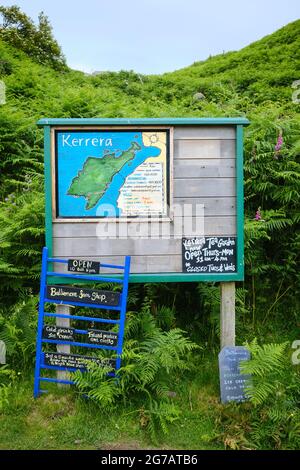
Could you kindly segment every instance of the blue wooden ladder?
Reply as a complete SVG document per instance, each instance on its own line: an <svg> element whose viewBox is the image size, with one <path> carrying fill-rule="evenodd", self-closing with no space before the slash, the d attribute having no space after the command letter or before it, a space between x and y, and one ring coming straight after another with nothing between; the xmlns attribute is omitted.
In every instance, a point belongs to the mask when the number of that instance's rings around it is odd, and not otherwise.
<svg viewBox="0 0 300 470"><path fill-rule="evenodd" d="M117 356L115 370L119 369L121 365L121 358L123 347L128 287L130 268L130 256L125 256L125 265L121 265L101 264L101 267L122 270L123 272L123 278L108 277L101 275L95 275L63 273L48 271L48 264L53 262L58 263L68 264L68 259L48 258L48 249L44 246L42 257L42 265L40 285L40 297L38 319L38 325L36 345L36 360L34 382L34 397L36 398L42 393L48 393L40 388L40 382L54 382L64 384L74 384L74 381L41 376L41 369L63 370L72 372L78 368L68 367L51 366L45 363L45 354L42 350L42 343L49 343L78 346L94 349L104 349L116 351ZM112 306L101 304L81 303L75 301L51 299L47 298L47 280L53 276L63 278L74 279L74 282L83 281L108 282L122 284L123 288L120 297L118 306ZM43 339L44 321L45 317L66 318L82 321L114 324L119 326L117 346L102 345L55 339ZM53 303L58 304L120 311L119 319L109 319L93 317L45 312L45 303ZM87 334L88 330L74 329L74 333L83 334Z"/></svg>

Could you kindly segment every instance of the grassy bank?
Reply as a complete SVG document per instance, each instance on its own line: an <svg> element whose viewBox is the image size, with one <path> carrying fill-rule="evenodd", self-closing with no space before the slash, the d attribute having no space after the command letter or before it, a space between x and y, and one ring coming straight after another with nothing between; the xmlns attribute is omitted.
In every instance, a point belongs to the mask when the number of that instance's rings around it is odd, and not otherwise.
<svg viewBox="0 0 300 470"><path fill-rule="evenodd" d="M213 360L202 360L198 369L191 373L189 378L174 384L174 390L170 390L172 396L181 411L178 421L169 427L169 432L165 436L161 429L157 431L155 440L151 438L147 428L147 417L143 410L143 403L121 406L115 410L103 413L93 402L78 397L74 389L58 388L52 384L48 387L49 393L34 401L32 394L34 382L29 378L20 380L9 400L9 404L0 416L0 449L146 449L151 448L174 449L224 449L223 437L217 438L220 414L223 407L219 402L217 359Z"/></svg>

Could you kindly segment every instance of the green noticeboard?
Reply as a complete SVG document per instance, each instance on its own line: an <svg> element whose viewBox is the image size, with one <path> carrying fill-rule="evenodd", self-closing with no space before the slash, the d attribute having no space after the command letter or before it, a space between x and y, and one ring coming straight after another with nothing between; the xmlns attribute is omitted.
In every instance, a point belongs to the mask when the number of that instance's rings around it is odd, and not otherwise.
<svg viewBox="0 0 300 470"><path fill-rule="evenodd" d="M105 272L101 265L110 262L118 265L126 254L131 256L130 282L215 281L243 280L243 127L249 123L245 118L193 119L164 118L160 119L43 119L37 124L44 127L45 147L46 239L46 243L51 256L100 263L100 271Z"/></svg>

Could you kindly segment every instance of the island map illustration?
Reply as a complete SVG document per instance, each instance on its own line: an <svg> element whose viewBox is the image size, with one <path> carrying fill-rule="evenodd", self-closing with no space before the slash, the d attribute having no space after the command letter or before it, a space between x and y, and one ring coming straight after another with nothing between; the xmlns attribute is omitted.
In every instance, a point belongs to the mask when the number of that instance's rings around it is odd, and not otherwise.
<svg viewBox="0 0 300 470"><path fill-rule="evenodd" d="M57 201L58 217L86 218L91 217L128 217L163 216L167 214L167 131L136 131L109 131L105 132L95 131L87 132L69 131L58 131L56 136L57 160Z"/></svg>

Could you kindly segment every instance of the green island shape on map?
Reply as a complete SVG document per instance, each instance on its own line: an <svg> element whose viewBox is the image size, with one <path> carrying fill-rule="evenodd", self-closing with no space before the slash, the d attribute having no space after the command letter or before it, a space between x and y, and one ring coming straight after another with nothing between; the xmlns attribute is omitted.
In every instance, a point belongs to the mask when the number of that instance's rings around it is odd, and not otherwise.
<svg viewBox="0 0 300 470"><path fill-rule="evenodd" d="M127 162L134 159L136 151L140 150L141 148L137 142L133 141L130 148L122 152L120 156L116 157L115 152L110 153L101 158L93 157L88 157L84 164L83 169L79 171L77 176L73 178L72 182L66 194L76 196L84 196L87 201L85 209L88 210L94 207L103 195L112 180L113 176L120 171Z"/></svg>

